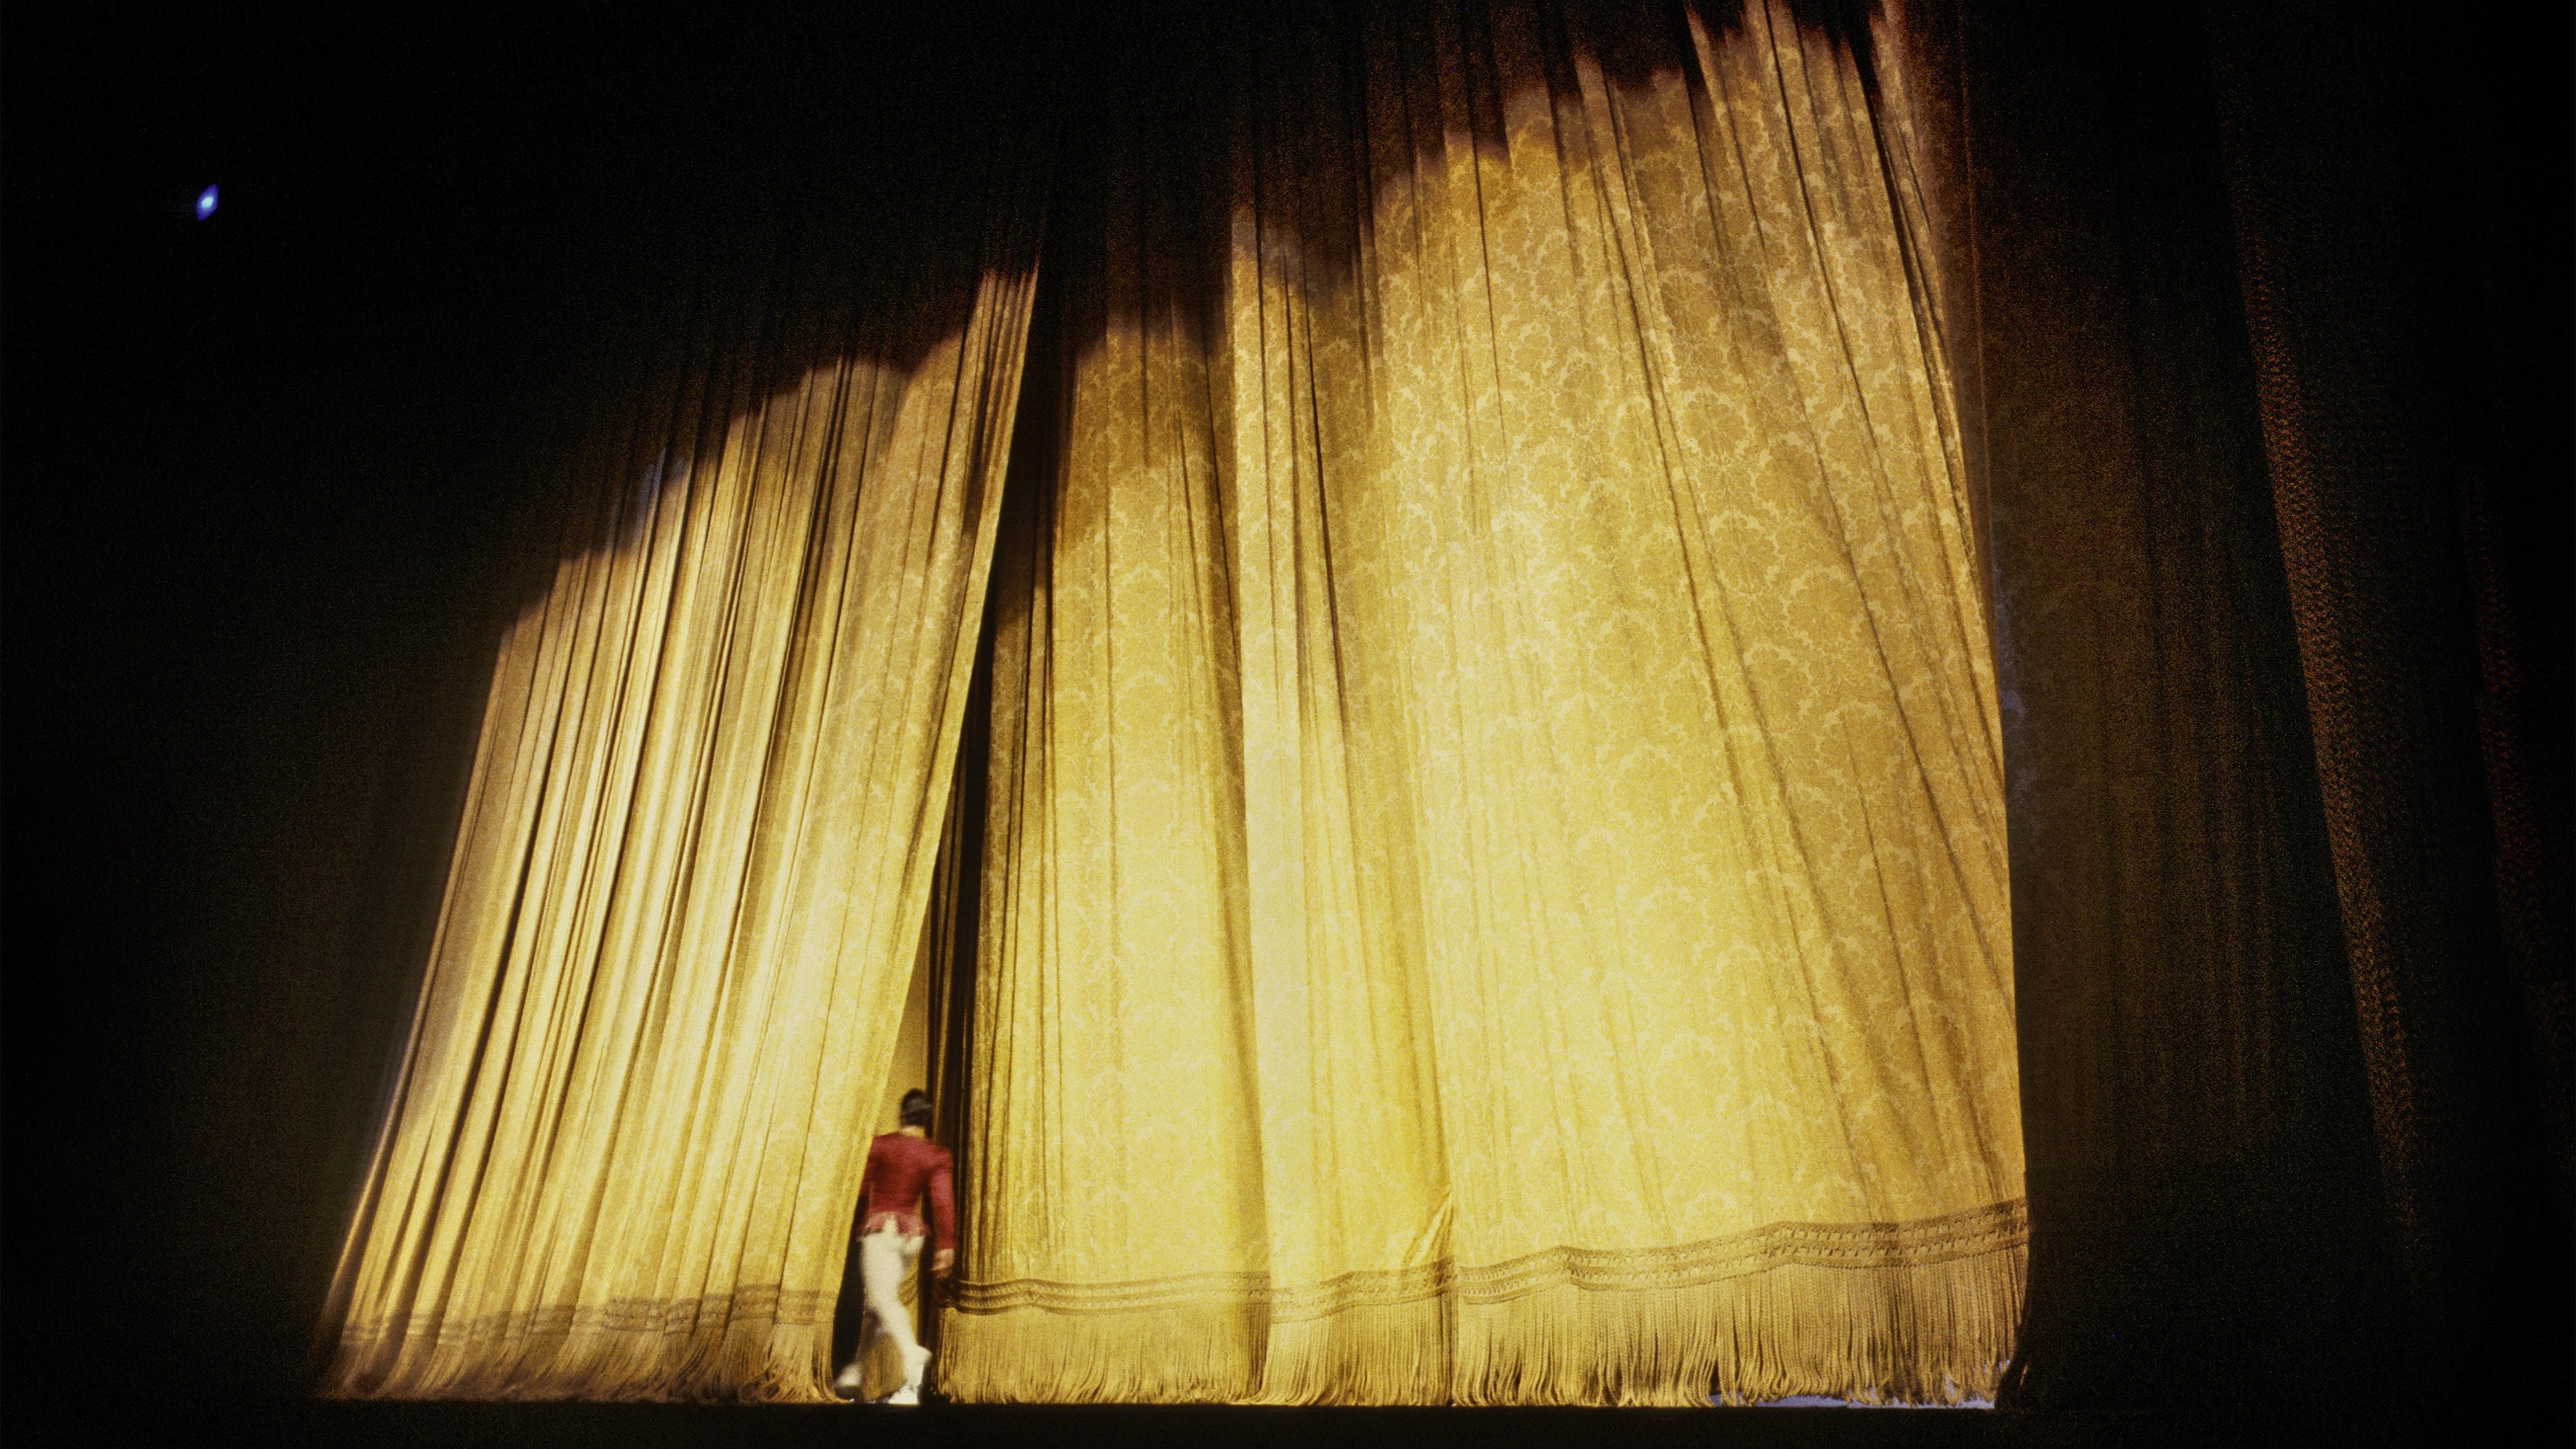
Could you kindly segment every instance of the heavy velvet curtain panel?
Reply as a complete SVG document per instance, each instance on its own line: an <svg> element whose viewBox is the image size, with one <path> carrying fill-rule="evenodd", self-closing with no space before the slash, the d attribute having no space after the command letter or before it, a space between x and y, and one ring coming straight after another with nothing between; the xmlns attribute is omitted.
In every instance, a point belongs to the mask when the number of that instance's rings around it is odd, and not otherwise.
<svg viewBox="0 0 2576 1449"><path fill-rule="evenodd" d="M2305 1381L2346 1381L2376 1350L2371 1336L2296 1332L2289 1325L2327 1300L2356 1316L2383 1291L2371 1253L2360 1066L2286 593L2214 168L2190 154L2187 118L2165 109L2179 27L2143 19L2098 52L2137 57L2135 77L2053 62L2047 17L1975 32L1992 57L1977 111L1976 236L1990 489L2012 788L2014 918L2034 1231L2032 1297L2018 1388L2028 1399L2122 1403L2161 1376L2189 1376L2217 1396Z"/></svg>
<svg viewBox="0 0 2576 1449"><path fill-rule="evenodd" d="M435 942L387 1118L334 1293L343 1322L325 1391L356 1396L818 1397L849 1216L923 926L973 656L1032 291L1038 219L1028 176L1008 162L892 233L793 235L761 272L765 291L711 290L691 331L671 334L663 373L585 439L557 562L501 645Z"/></svg>
<svg viewBox="0 0 2576 1449"><path fill-rule="evenodd" d="M1000 559L962 1279L943 1327L941 1387L963 1398L1683 1404L1804 1392L1936 1400L1992 1390L2018 1320L2023 1224L1997 706L1974 516L1899 78L1785 7L1553 7L1403 8L1342 26L1214 26L1181 42L1198 71L1143 74L1084 114L1098 145L1064 180L1053 249L1062 290L1045 426L1059 435Z"/></svg>
<svg viewBox="0 0 2576 1449"><path fill-rule="evenodd" d="M1948 253L1979 334L1957 352L1982 399L2013 820L2013 899L2032 1224L2030 1313L2003 1402L2034 1409L2137 1409L2209 1403L2411 1406L2446 1432L2524 1443L2565 1439L2576 1328L2570 1233L2568 911L2576 799L2567 549L2570 521L2567 19L2426 31L2399 7L2267 4L2089 9L2013 2L1920 7L1905 44L1956 83L1956 113L1924 131L1931 189L1958 196Z"/></svg>

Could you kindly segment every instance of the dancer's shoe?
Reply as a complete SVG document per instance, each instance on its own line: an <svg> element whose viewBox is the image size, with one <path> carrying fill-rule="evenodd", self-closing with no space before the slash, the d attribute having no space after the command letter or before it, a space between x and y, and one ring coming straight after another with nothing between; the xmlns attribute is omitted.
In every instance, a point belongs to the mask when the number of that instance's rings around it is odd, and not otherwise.
<svg viewBox="0 0 2576 1449"><path fill-rule="evenodd" d="M863 1390L863 1378L860 1357L854 1357L850 1363L840 1370L832 1385L834 1392L842 1397L856 1399Z"/></svg>
<svg viewBox="0 0 2576 1449"><path fill-rule="evenodd" d="M893 1402L908 1404L918 1404L918 1395L928 1363L932 1356L931 1351L916 1345L905 1352L906 1379Z"/></svg>

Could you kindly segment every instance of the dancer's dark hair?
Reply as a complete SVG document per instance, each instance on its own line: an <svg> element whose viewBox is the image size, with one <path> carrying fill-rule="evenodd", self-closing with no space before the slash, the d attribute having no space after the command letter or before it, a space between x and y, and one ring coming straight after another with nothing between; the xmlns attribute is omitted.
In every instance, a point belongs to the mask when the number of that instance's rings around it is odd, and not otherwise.
<svg viewBox="0 0 2576 1449"><path fill-rule="evenodd" d="M899 1111L899 1123L904 1126L928 1129L933 1121L933 1100L927 1092L918 1087L907 1091L901 1100Z"/></svg>

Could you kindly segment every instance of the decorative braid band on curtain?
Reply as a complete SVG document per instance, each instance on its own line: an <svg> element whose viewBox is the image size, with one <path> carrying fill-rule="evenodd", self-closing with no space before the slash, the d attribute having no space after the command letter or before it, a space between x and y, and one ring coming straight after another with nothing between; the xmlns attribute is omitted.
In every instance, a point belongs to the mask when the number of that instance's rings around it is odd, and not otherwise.
<svg viewBox="0 0 2576 1449"><path fill-rule="evenodd" d="M1064 327L1033 333L1062 445L1015 492L997 557L993 712L960 1296L943 1319L939 1384L959 1399L1683 1404L1794 1393L1946 1400L1992 1392L2019 1315L2024 1241L1998 710L1981 572L1899 75L1871 64L1866 30L1802 24L1789 5L1391 3L1329 16L1205 17L1162 44L1195 58L1080 115L1050 262Z"/></svg>
<svg viewBox="0 0 2576 1449"><path fill-rule="evenodd" d="M1774 1224L1731 1238L1670 1248L1618 1251L1553 1248L1489 1267L1462 1270L1447 1262L1400 1270L1346 1273L1326 1282L1274 1290L1261 1274L1200 1274L1113 1284L1077 1284L1028 1280L954 1284L951 1305L962 1314L989 1314L1029 1307L1063 1313L1123 1313L1183 1307L1205 1302L1259 1302L1273 1321L1291 1322L1328 1316L1353 1305L1388 1306L1453 1294L1468 1304L1497 1304L1560 1285L1595 1292L1658 1290L1700 1286L1793 1264L1846 1270L1942 1262L2021 1247L2028 1237L2025 1207L2019 1201L1933 1220L1907 1224Z"/></svg>

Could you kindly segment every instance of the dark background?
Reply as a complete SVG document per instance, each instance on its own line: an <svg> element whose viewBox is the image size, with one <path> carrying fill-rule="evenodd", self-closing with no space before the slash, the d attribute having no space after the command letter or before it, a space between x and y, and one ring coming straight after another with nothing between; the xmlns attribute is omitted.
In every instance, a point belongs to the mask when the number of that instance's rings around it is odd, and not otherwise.
<svg viewBox="0 0 2576 1449"><path fill-rule="evenodd" d="M757 268L782 229L889 194L888 168L967 165L942 109L1034 47L1044 75L1153 74L1150 26L1073 49L1053 8L813 6L182 12L114 3L0 19L0 368L5 906L0 908L0 1392L12 1430L73 1422L109 1402L231 1403L303 1392L314 1325L422 958L493 642L546 539L541 503L574 416L694 288ZM2479 1414L2479 1403L2569 1401L2565 1080L2571 601L2569 23L2466 18L2433 40L2396 7L2257 6L2246 34L2191 6L2125 7L2119 20L2003 3L1962 7L1980 140L1988 411L2004 560L2033 600L2085 596L2118 528L2153 542L2135 596L2167 609L2096 734L2084 671L2124 646L2033 612L2017 620L2028 724L2015 763L2052 769L2048 852L2098 850L2108 882L2015 869L2035 1221L2032 1403L2050 1411L2351 1403ZM2301 234L2298 217L2391 195L2343 219L2402 283L2345 282L2393 302L2414 411L2354 415L2439 453L2480 437L2486 482L2387 474L2437 531L2488 518L2511 625L2485 656L2460 584L2444 575L2421 635L2361 641L2361 696L2379 659L2484 708L2509 679L2538 805L2519 888L2476 817L2423 834L2459 889L2419 912L2459 958L2429 966L2442 1008L2407 1017L2456 1081L2415 1186L2387 1186L2324 831L2338 799L2318 786L2257 397L2263 268L2337 278L2337 238ZM2481 791L2476 709L2422 724L2428 771ZM2441 1311L2403 1309L2405 1261L2463 1262ZM2408 1259L2389 1205L2413 1191L2439 1244ZM2425 122L2441 135L2388 152L2353 126ZM2105 493L2072 509L2046 485L2089 468ZM2312 175L2334 205L2260 207ZM437 1410L402 1422L431 1439L471 1426ZM2085 752L2116 752L2119 778L2095 790ZM187 209L209 182L223 204L202 224ZM2231 1103L2211 1083L2271 1083ZM2370 393L2327 376L2318 397Z"/></svg>

